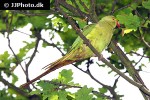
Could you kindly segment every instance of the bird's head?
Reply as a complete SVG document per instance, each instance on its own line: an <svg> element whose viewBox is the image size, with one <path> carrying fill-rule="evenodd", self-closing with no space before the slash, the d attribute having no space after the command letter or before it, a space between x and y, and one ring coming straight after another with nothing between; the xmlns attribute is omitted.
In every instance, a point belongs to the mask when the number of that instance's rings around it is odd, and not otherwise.
<svg viewBox="0 0 150 100"><path fill-rule="evenodd" d="M119 29L120 27L120 25L117 19L113 16L106 16L104 17L100 20L107 22L109 24L114 28L117 26Z"/></svg>

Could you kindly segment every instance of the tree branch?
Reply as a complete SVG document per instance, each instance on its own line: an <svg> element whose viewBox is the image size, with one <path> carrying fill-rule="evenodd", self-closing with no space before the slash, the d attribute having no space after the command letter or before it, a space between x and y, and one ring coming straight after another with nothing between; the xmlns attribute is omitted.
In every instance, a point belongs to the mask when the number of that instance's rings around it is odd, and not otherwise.
<svg viewBox="0 0 150 100"><path fill-rule="evenodd" d="M150 97L150 92L146 86L145 85L142 79L139 74L134 67L131 62L124 53L121 49L115 42L116 41L112 41L110 45L110 46L113 50L118 56L121 61L128 71L129 75L133 78L132 82L134 79L134 81L134 85L138 87L140 90L144 98L147 100L146 98L150 98L146 95L149 95ZM143 89L140 88L142 85ZM133 83L133 82L131 83L132 85ZM137 84L135 84L135 83L139 83Z"/></svg>
<svg viewBox="0 0 150 100"><path fill-rule="evenodd" d="M33 13L29 11L31 10L23 10L25 11L21 10L10 10L11 12L15 13L19 14L17 13L22 14L28 16L49 16L50 14L54 14L58 13L53 10L55 9L50 9L48 13Z"/></svg>
<svg viewBox="0 0 150 100"><path fill-rule="evenodd" d="M113 90L115 86L112 87L104 84L96 79L91 73L89 69L90 64L87 65L87 69L88 67L87 71L85 71L80 68L74 64L72 64L72 65L81 71L85 73L91 77L94 81L103 86L103 87L108 89L113 96L113 98L117 98L117 95L114 90ZM47 42L44 38L43 40L42 38L43 42L45 42L51 46L53 46L59 50L64 57L65 54L59 49L61 48L56 47L58 46L53 43L51 43ZM117 82L116 81L116 83L117 83Z"/></svg>
<svg viewBox="0 0 150 100"><path fill-rule="evenodd" d="M33 52L30 58L30 59L26 65L27 69L33 60L37 52L38 47L39 43L40 39L41 41L41 36L40 32L38 32L36 38L37 36L35 47Z"/></svg>
<svg viewBox="0 0 150 100"><path fill-rule="evenodd" d="M80 89L84 87L73 85L65 84L51 81L44 81L49 83L52 84L59 86L63 86L60 88L59 89L59 90L63 90L69 88L79 88ZM100 92L92 90L92 93L96 95L99 95L105 98L109 99L113 99L113 98L104 94L101 94Z"/></svg>
<svg viewBox="0 0 150 100"><path fill-rule="evenodd" d="M133 51L131 51L128 53L126 54L137 54L135 55L139 56L147 58L150 58L149 56L145 56L143 53L143 55Z"/></svg>
<svg viewBox="0 0 150 100"><path fill-rule="evenodd" d="M53 43L49 43L49 42L42 38L40 39L44 41L43 42L47 43L48 45L54 47L58 49L58 51L60 51L63 56L65 55L57 45Z"/></svg>
<svg viewBox="0 0 150 100"><path fill-rule="evenodd" d="M116 4L118 1L119 0L114 0L112 7L110 14L113 14L115 9Z"/></svg>
<svg viewBox="0 0 150 100"><path fill-rule="evenodd" d="M114 71L126 80L133 85L137 87L141 90L142 90L142 92L148 95L150 95L150 91L146 89L148 88L145 87L145 85L139 83L144 83L138 78L136 77L139 77L137 73L136 75L132 73L133 77L138 80L134 81L127 76L115 67L104 58L100 55L98 51L94 48L88 40L82 33L81 31L76 25L72 18L70 17L63 11L62 10L60 7L60 5L62 1L61 0L57 0L55 1L56 9L61 15L63 15L64 18L66 18L74 30L76 30L78 34L83 40L84 42L93 52L94 53L98 56L97 57ZM130 62L127 57L123 55L125 54L123 53L122 53L121 49L113 43L110 44L112 44L112 48L115 50L118 50L116 51L115 51L118 55L119 53L119 57L122 56L120 59L122 60L123 64L127 65L127 66L131 67L133 65L130 63L129 64L125 61L129 61ZM24 86L28 85L33 82L44 76L50 72L54 71L55 69L51 70L48 70L39 76L32 80L30 82L23 85ZM130 71L134 71L134 67L133 66L133 70ZM119 52L117 51L119 50Z"/></svg>
<svg viewBox="0 0 150 100"><path fill-rule="evenodd" d="M100 59L101 59L102 63L103 62L108 66L114 71L130 83L135 86L142 90L143 92L149 95L150 95L150 91L148 91L144 84L140 84L142 82L138 80L136 82L132 80L119 70L116 68L104 58L100 55L98 51L93 47L87 38L83 35L81 31L75 24L71 17L70 17L65 14L66 13L62 11L59 6L59 0L57 0L57 5L56 3L57 9L65 18L67 18L68 21L72 27L72 28L76 30L78 34L83 40L86 45L93 51L93 54L94 52L96 56ZM111 48L113 45L113 49L117 47L112 43L110 44L112 44ZM125 59L129 59L127 58L122 58ZM117 48L120 49L119 47ZM122 56L122 51L121 54ZM122 50L118 50L120 51ZM127 64L126 62L125 64ZM140 83L138 83L139 81ZM123 54L124 56L124 53Z"/></svg>
<svg viewBox="0 0 150 100"><path fill-rule="evenodd" d="M25 71L20 61L17 56L13 50L11 46L9 35L11 31L11 26L13 19L13 13L10 20L10 24L9 21L8 15L6 21L7 34L8 46L16 59L17 63L16 66L19 64L21 67L25 75L26 75Z"/></svg>
<svg viewBox="0 0 150 100"><path fill-rule="evenodd" d="M28 97L29 96L28 93L27 93L23 91L17 87L10 83L1 76L0 77L0 81L4 84L8 86L8 87L13 89L14 90L19 94L25 97Z"/></svg>
<svg viewBox="0 0 150 100"><path fill-rule="evenodd" d="M110 86L106 85L99 81L92 75L90 69L89 71L89 66L87 66L87 69L86 73L95 81L101 85L105 88L107 88L113 96L114 99L117 99L118 97L118 95L116 93L114 88Z"/></svg>
<svg viewBox="0 0 150 100"><path fill-rule="evenodd" d="M91 16L90 20L91 18L93 22L98 22L97 15L95 11L95 7L96 1L94 0L90 0L90 3L91 5L89 10L90 18Z"/></svg>
<svg viewBox="0 0 150 100"><path fill-rule="evenodd" d="M136 62L134 66L135 66L143 59L144 55L144 53L142 57L141 55L141 58Z"/></svg>
<svg viewBox="0 0 150 100"><path fill-rule="evenodd" d="M63 0L56 0L55 3L56 5L56 2L59 2L59 4L71 12L76 16L79 16L84 18L88 16L89 15L83 12L79 9L78 10L73 6L65 2L67 1Z"/></svg>
<svg viewBox="0 0 150 100"><path fill-rule="evenodd" d="M82 0L79 0L80 4L82 5L86 12L87 11L88 13L89 10L87 6L86 6Z"/></svg>

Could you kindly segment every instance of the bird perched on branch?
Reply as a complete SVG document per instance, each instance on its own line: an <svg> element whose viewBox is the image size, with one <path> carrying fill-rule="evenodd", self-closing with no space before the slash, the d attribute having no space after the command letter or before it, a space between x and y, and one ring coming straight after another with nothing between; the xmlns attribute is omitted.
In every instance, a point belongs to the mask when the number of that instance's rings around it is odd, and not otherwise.
<svg viewBox="0 0 150 100"><path fill-rule="evenodd" d="M119 23L118 22L115 18L114 16L107 16L103 18L99 21L99 22L95 24L91 24L87 26L83 29L83 35L86 36L86 37L99 53L101 53L107 46L110 42L113 34L114 29L116 26L120 27ZM52 63L48 64L50 65L45 66L45 69L51 70L52 68L57 69L63 66L79 61L95 56L95 55L91 50L84 42L80 37L78 37L73 44L70 50L66 55Z"/></svg>
<svg viewBox="0 0 150 100"><path fill-rule="evenodd" d="M86 26L83 30L83 34L89 41L98 52L100 53L107 47L111 40L114 30L115 26L120 27L120 25L117 20L116 20L114 16L105 16L107 17L103 17L98 23L94 23ZM77 38L73 44L70 50L66 55L59 59L54 62L53 62L43 68L47 69L47 71L37 77L29 82L23 85L25 86L32 83L33 82L49 73L53 71L66 65L71 64L75 62L79 61L95 56L95 55L89 47L85 44L84 43L83 39L82 39L79 37L77 37Z"/></svg>

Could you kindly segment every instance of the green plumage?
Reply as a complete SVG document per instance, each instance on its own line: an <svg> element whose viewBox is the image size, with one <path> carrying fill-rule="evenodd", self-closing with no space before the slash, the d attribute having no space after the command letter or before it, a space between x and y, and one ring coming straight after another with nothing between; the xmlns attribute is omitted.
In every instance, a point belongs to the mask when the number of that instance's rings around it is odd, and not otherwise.
<svg viewBox="0 0 150 100"><path fill-rule="evenodd" d="M119 27L119 25L116 19L112 16L107 16L103 18L97 23L86 26L83 30L83 33L86 37L97 50L100 54L103 51L110 42L112 37L114 28L117 26ZM66 55L52 63L51 63L43 68L45 68L47 69L46 71L37 77L30 81L25 84L22 85L22 87L25 87L37 80L49 73L57 69L69 64L85 59L95 56L94 54L89 47L85 44L84 44L83 40L79 37L78 37L73 44L70 50Z"/></svg>
<svg viewBox="0 0 150 100"><path fill-rule="evenodd" d="M97 23L86 26L83 30L84 37L85 35L86 37L97 50L100 53L105 49L110 42L113 34L113 31L117 24L117 20L112 16L107 16L103 18ZM79 37L78 37L73 44L70 50L66 55L54 62L46 66L46 69L54 70L59 68L65 65L71 64L71 63L85 59L95 56L94 54L86 44L84 44L83 40Z"/></svg>

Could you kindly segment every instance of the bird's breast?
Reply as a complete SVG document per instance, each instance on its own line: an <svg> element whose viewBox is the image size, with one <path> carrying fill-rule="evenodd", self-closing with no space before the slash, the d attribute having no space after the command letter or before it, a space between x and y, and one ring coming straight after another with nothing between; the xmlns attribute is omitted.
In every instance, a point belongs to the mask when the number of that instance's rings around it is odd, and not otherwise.
<svg viewBox="0 0 150 100"><path fill-rule="evenodd" d="M100 54L106 47L110 42L112 37L113 31L109 30L111 29L107 30L106 31L107 28L100 27L96 27L95 29L91 31L89 36L86 37L90 40L90 41L93 46L97 49Z"/></svg>

